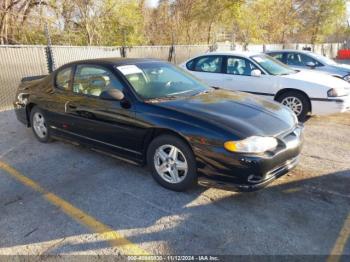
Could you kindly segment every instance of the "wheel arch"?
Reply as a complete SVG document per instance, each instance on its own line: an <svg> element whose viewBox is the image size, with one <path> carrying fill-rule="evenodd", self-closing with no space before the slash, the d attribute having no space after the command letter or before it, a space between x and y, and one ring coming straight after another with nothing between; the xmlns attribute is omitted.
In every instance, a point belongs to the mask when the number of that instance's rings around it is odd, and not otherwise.
<svg viewBox="0 0 350 262"><path fill-rule="evenodd" d="M312 112L312 104L310 98L307 93L306 93L303 91L299 89L289 88L286 88L279 90L276 94L274 98L275 101L277 101L280 96L288 92L296 92L300 93L305 96L308 100L309 103L310 113Z"/></svg>
<svg viewBox="0 0 350 262"><path fill-rule="evenodd" d="M191 150L195 157L195 155L193 149L189 141L186 137L179 133L167 128L151 128L145 138L143 142L143 156L144 164L147 165L147 153L149 146L154 139L160 136L165 135L171 135L176 137L180 139L185 143L186 143Z"/></svg>
<svg viewBox="0 0 350 262"><path fill-rule="evenodd" d="M342 76L340 75L334 75L334 74L331 76L344 80Z"/></svg>
<svg viewBox="0 0 350 262"><path fill-rule="evenodd" d="M31 123L30 116L32 109L37 105L34 103L30 103L26 105L26 110L27 126L30 127L31 127Z"/></svg>

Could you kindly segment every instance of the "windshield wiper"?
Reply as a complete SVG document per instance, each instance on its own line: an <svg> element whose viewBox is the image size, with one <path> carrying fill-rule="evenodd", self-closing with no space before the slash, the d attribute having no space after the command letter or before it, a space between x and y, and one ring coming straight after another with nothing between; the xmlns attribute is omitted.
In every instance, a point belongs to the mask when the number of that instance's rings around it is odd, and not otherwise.
<svg viewBox="0 0 350 262"><path fill-rule="evenodd" d="M213 89L207 89L209 90L205 90L194 94L193 96L195 96L209 93L213 91Z"/></svg>
<svg viewBox="0 0 350 262"><path fill-rule="evenodd" d="M182 94L189 93L194 91L196 90L184 90L186 91L182 91L174 93L168 95L167 98L169 96L173 96Z"/></svg>
<svg viewBox="0 0 350 262"><path fill-rule="evenodd" d="M286 75L288 75L295 74L301 71L299 70L294 70L294 71L287 73L278 74L281 76Z"/></svg>
<svg viewBox="0 0 350 262"><path fill-rule="evenodd" d="M145 101L152 103L163 101L170 100L178 99L178 98L182 96L163 96L165 97L160 97L148 99Z"/></svg>
<svg viewBox="0 0 350 262"><path fill-rule="evenodd" d="M177 99L182 98L189 97L187 96L183 96L183 94L195 91L196 90L186 90L188 91L184 91L171 94L161 97L154 98L146 100L149 102L157 102L161 101ZM206 91L199 92L194 94L193 96L194 96L211 92L213 90L204 90Z"/></svg>

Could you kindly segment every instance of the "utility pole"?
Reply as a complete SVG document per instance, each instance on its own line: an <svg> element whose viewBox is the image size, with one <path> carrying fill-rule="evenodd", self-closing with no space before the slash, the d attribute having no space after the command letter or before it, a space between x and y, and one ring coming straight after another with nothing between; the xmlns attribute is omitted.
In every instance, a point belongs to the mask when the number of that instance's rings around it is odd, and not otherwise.
<svg viewBox="0 0 350 262"><path fill-rule="evenodd" d="M122 31L123 37L123 44L121 50L121 57L125 58L126 56L126 30L124 27Z"/></svg>
<svg viewBox="0 0 350 262"><path fill-rule="evenodd" d="M176 65L176 54L175 39L174 32L172 29L171 41L171 45L169 49L168 62L172 62L173 61Z"/></svg>
<svg viewBox="0 0 350 262"><path fill-rule="evenodd" d="M45 55L46 53L48 72L50 73L54 71L55 69L55 65L54 58L52 50L52 44L47 19L45 16L44 21L44 30L47 41L47 45L45 49ZM39 5L38 4L40 10L42 4L42 0L40 0Z"/></svg>
<svg viewBox="0 0 350 262"><path fill-rule="evenodd" d="M232 31L231 36L231 50L234 51L236 50L236 42L235 44L236 37L234 31Z"/></svg>

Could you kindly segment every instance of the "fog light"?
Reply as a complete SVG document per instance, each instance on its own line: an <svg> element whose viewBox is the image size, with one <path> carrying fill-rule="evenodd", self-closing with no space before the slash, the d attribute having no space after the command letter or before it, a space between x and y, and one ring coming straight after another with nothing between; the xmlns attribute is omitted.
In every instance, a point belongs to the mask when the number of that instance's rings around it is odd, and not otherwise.
<svg viewBox="0 0 350 262"><path fill-rule="evenodd" d="M253 175L249 175L248 178L248 182L253 183L258 183L262 181L264 179L260 176L259 176L252 174Z"/></svg>

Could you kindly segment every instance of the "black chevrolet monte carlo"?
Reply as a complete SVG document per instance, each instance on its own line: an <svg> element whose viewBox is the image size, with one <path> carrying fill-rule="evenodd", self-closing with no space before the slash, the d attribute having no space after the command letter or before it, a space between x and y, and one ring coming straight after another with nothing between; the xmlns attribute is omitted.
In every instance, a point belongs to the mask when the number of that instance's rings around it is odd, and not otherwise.
<svg viewBox="0 0 350 262"><path fill-rule="evenodd" d="M49 75L23 78L19 87L14 104L17 118L33 131L38 140L45 143L54 138L62 138L77 142L90 148L140 165L148 165L156 181L166 188L178 191L185 190L198 182L203 185L233 190L250 191L262 188L275 179L283 175L296 166L302 145L302 127L298 123L296 116L289 109L278 104L261 99L252 95L209 87L177 67L165 62L148 59L118 59L114 58L79 61L64 65Z"/></svg>

